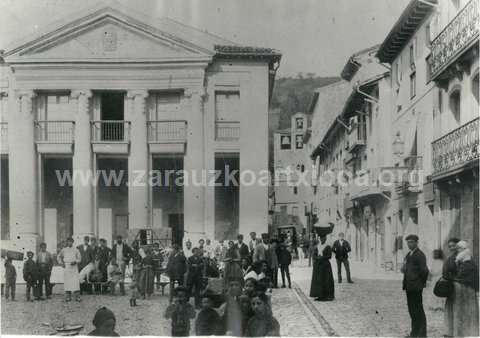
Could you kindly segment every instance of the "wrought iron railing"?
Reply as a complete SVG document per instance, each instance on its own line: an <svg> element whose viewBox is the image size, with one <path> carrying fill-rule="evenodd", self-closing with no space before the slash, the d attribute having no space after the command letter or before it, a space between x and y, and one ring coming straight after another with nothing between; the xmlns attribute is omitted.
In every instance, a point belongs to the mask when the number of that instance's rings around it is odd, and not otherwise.
<svg viewBox="0 0 480 338"><path fill-rule="evenodd" d="M148 121L147 124L148 138L148 142L155 143L168 143L185 142L187 135L187 122L183 120L157 120L155 121Z"/></svg>
<svg viewBox="0 0 480 338"><path fill-rule="evenodd" d="M34 122L35 128L35 141L42 143L73 143L74 139L75 121L55 120L38 120Z"/></svg>
<svg viewBox="0 0 480 338"><path fill-rule="evenodd" d="M479 159L479 118L477 118L456 129L437 140L432 143L433 169L433 175L441 174L462 166Z"/></svg>
<svg viewBox="0 0 480 338"><path fill-rule="evenodd" d="M351 129L348 136L348 150L350 151L354 151L357 147L366 145L366 123L364 122L358 122L351 125Z"/></svg>
<svg viewBox="0 0 480 338"><path fill-rule="evenodd" d="M457 58L460 53L478 39L479 33L479 27L480 21L478 0L471 0L443 30L439 34L431 43L430 72L433 81L451 62Z"/></svg>
<svg viewBox="0 0 480 338"><path fill-rule="evenodd" d="M399 173L400 175L400 179L396 188L397 193L404 194L410 192L420 192L422 189L423 179L422 175L423 163L423 156L408 156L404 158L404 166Z"/></svg>
<svg viewBox="0 0 480 338"><path fill-rule="evenodd" d="M129 142L130 138L130 121L118 120L101 120L99 121L91 121L92 132L91 136L93 142Z"/></svg>
<svg viewBox="0 0 480 338"><path fill-rule="evenodd" d="M6 147L8 144L8 123L6 122L0 122L0 144L2 148L6 148Z"/></svg>
<svg viewBox="0 0 480 338"><path fill-rule="evenodd" d="M221 140L232 141L239 140L240 136L240 122L238 121L225 121L217 120L215 126L215 135L216 140Z"/></svg>

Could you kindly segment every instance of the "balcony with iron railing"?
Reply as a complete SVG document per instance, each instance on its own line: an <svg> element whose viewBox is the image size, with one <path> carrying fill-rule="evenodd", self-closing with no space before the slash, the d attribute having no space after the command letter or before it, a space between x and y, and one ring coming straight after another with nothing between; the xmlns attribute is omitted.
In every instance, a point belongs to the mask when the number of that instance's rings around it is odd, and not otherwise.
<svg viewBox="0 0 480 338"><path fill-rule="evenodd" d="M147 121L147 134L150 152L155 153L183 153L185 150L185 146L187 139L187 121L183 120L155 120L153 121Z"/></svg>
<svg viewBox="0 0 480 338"><path fill-rule="evenodd" d="M467 167L478 165L479 155L479 117L452 131L444 136L436 140L432 144L433 168L432 180L436 180L462 171Z"/></svg>
<svg viewBox="0 0 480 338"><path fill-rule="evenodd" d="M56 153L71 154L73 151L74 136L75 128L75 121L57 120L38 120L34 122L35 132L35 142L39 153Z"/></svg>
<svg viewBox="0 0 480 338"><path fill-rule="evenodd" d="M109 153L116 154L114 153L124 154L128 153L128 147L130 140L130 121L118 120L96 120L91 122L91 140L94 152L101 153Z"/></svg>
<svg viewBox="0 0 480 338"><path fill-rule="evenodd" d="M0 152L3 154L8 153L8 123L6 122L0 122Z"/></svg>
<svg viewBox="0 0 480 338"><path fill-rule="evenodd" d="M215 139L219 141L238 141L240 138L240 121L229 121L217 120L215 123Z"/></svg>
<svg viewBox="0 0 480 338"><path fill-rule="evenodd" d="M449 23L438 35L431 43L431 56L429 57L430 71L430 80L436 80L442 72L454 62L460 55L466 51L478 41L480 20L479 11L479 5L478 0L471 0Z"/></svg>
<svg viewBox="0 0 480 338"><path fill-rule="evenodd" d="M350 131L348 135L348 150L349 152L353 152L362 147L366 145L366 124L367 123L363 122L352 123Z"/></svg>

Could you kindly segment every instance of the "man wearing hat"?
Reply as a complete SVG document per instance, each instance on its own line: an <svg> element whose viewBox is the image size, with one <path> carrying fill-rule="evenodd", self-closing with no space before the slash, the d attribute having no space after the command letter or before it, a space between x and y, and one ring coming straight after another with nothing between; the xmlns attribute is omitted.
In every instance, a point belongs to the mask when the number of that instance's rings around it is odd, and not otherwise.
<svg viewBox="0 0 480 338"><path fill-rule="evenodd" d="M423 305L422 293L426 283L429 272L426 262L426 256L418 247L418 241L419 239L417 235L411 234L406 237L407 245L410 251L406 256L402 268L402 273L404 274L403 283L403 288L406 292L408 309L411 320L411 331L409 335L411 337L427 337L427 323Z"/></svg>

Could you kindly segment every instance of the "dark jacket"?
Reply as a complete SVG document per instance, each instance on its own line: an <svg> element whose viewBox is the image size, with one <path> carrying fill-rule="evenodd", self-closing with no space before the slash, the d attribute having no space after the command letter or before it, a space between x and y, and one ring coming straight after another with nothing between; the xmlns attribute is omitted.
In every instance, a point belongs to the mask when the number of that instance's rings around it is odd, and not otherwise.
<svg viewBox="0 0 480 338"><path fill-rule="evenodd" d="M219 331L220 321L220 317L216 310L211 308L203 309L198 313L197 318L195 322L195 334L198 336L205 336L216 335L220 333Z"/></svg>
<svg viewBox="0 0 480 338"><path fill-rule="evenodd" d="M185 274L187 270L187 262L185 257L182 252L178 252L178 253L170 255L168 260L167 267L167 273L171 280L183 280Z"/></svg>
<svg viewBox="0 0 480 338"><path fill-rule="evenodd" d="M44 263L40 263L39 258L39 254L36 255L37 259L36 261L39 266L39 269L44 272L51 273L51 271L53 267L54 264L53 257L50 252L46 251L45 250L46 258Z"/></svg>
<svg viewBox="0 0 480 338"><path fill-rule="evenodd" d="M467 260L462 262L459 262L456 276L454 280L458 282L474 289L477 291L479 290L479 283L478 268L473 260Z"/></svg>
<svg viewBox="0 0 480 338"><path fill-rule="evenodd" d="M11 264L5 264L5 281L8 283L15 283L16 279L17 276L15 267Z"/></svg>
<svg viewBox="0 0 480 338"><path fill-rule="evenodd" d="M240 258L243 259L249 257L250 253L248 246L244 243L240 244L242 245L236 245L238 249L239 255L240 253Z"/></svg>
<svg viewBox="0 0 480 338"><path fill-rule="evenodd" d="M426 262L426 257L424 253L418 248L411 252L406 255L403 270L404 275L403 282L403 289L407 291L422 291L426 284L429 272Z"/></svg>
<svg viewBox="0 0 480 338"><path fill-rule="evenodd" d="M349 243L345 240L343 240L343 244L340 243L340 240L336 240L333 245L332 250L335 254L335 258L338 259L347 259L348 257L348 253L351 252L351 248Z"/></svg>
<svg viewBox="0 0 480 338"><path fill-rule="evenodd" d="M278 262L280 266L287 266L291 264L292 257L290 252L286 249L282 249L277 251Z"/></svg>
<svg viewBox="0 0 480 338"><path fill-rule="evenodd" d="M79 265L79 270L80 270L91 262L93 262L95 258L94 255L94 251L90 245L89 244L85 250L83 243L82 245L77 246L77 248L79 251L81 255L81 261Z"/></svg>
<svg viewBox="0 0 480 338"><path fill-rule="evenodd" d="M23 272L23 276L24 280L28 283L36 283L39 277L39 273L38 266L34 260L27 259L24 263Z"/></svg>
<svg viewBox="0 0 480 338"><path fill-rule="evenodd" d="M123 243L122 253L123 257L123 261L127 264L129 263L133 255L133 251L132 248L125 243ZM111 253L111 257L116 259L117 251L117 243L115 243L112 248Z"/></svg>

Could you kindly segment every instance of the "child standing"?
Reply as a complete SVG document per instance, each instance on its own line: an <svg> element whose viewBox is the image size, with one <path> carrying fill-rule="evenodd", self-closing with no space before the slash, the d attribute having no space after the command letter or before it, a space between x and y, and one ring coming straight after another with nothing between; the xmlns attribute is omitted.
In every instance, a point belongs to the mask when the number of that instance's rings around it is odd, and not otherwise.
<svg viewBox="0 0 480 338"><path fill-rule="evenodd" d="M286 288L285 281L285 275L286 275L288 283L288 287L291 288L291 282L289 269L292 259L291 253L288 251L286 245L282 244L281 244L279 248L278 255L278 259L280 267L282 280L282 288Z"/></svg>
<svg viewBox="0 0 480 338"><path fill-rule="evenodd" d="M220 321L220 317L216 310L213 307L213 300L206 294L202 299L202 310L198 314L195 324L195 334L198 336L209 336L218 334L218 326Z"/></svg>
<svg viewBox="0 0 480 338"><path fill-rule="evenodd" d="M138 286L136 281L134 280L133 279L129 286L130 290L130 306L137 306L136 300L137 300L139 292L138 291Z"/></svg>
<svg viewBox="0 0 480 338"><path fill-rule="evenodd" d="M12 301L15 301L16 278L16 270L12 263L12 259L11 258L7 258L4 265L5 269L5 297L7 301L9 298L9 293L10 293Z"/></svg>
<svg viewBox="0 0 480 338"><path fill-rule="evenodd" d="M30 291L32 290L35 300L41 300L38 296L37 290L38 278L38 270L36 262L33 259L34 253L28 250L27 255L27 259L24 264L23 271L23 276L26 283L26 301L32 301L31 298Z"/></svg>
<svg viewBox="0 0 480 338"><path fill-rule="evenodd" d="M167 307L165 315L165 318L172 320L172 328L171 335L175 337L182 337L189 336L190 330L190 320L195 318L195 310L193 306L188 302L187 291L185 287L179 286L174 290L174 302Z"/></svg>

